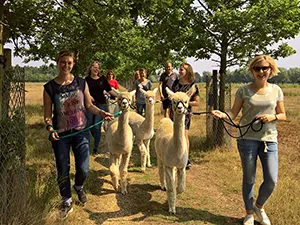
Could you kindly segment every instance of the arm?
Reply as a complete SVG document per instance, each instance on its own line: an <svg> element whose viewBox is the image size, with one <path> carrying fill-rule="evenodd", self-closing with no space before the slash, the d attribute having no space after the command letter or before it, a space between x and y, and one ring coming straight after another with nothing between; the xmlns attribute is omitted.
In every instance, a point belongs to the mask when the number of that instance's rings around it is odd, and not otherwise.
<svg viewBox="0 0 300 225"><path fill-rule="evenodd" d="M265 114L257 116L257 119L259 119L264 122L270 122L278 120L284 121L286 120L286 116L285 109L283 101L279 101L276 106L275 111L277 113L273 114Z"/></svg>
<svg viewBox="0 0 300 225"><path fill-rule="evenodd" d="M59 136L57 132L54 132L54 129L52 123L52 101L50 97L44 88L43 94L43 98L44 114L44 121L46 125L47 130L49 131L51 141L52 140L59 140Z"/></svg>
<svg viewBox="0 0 300 225"><path fill-rule="evenodd" d="M193 100L189 102L189 104L191 107L196 106L200 105L199 104L200 98L198 94Z"/></svg>
<svg viewBox="0 0 300 225"><path fill-rule="evenodd" d="M227 112L229 116L232 120L236 118L239 113L241 109L243 104L243 100L238 98L235 98L234 103L231 109ZM216 119L220 119L220 118L224 119L228 119L227 115L225 113L218 110L214 110L211 112Z"/></svg>
<svg viewBox="0 0 300 225"><path fill-rule="evenodd" d="M109 113L105 112L105 111L100 109L94 105L92 103L90 96L89 89L87 84L85 84L84 98L85 106L88 112L92 113L96 115L99 115L106 120L110 120L109 121L113 119L113 115Z"/></svg>
<svg viewBox="0 0 300 225"><path fill-rule="evenodd" d="M164 98L162 90L162 81L160 81L159 86L159 91L161 99L165 99Z"/></svg>

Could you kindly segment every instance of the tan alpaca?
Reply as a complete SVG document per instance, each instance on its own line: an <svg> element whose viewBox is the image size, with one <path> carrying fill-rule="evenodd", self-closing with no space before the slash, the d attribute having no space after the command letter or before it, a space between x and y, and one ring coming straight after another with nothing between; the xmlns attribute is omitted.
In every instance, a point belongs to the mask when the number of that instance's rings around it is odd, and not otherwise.
<svg viewBox="0 0 300 225"><path fill-rule="evenodd" d="M135 140L137 144L141 154L141 168L142 172L145 172L146 166L151 167L150 150L150 141L154 135L154 117L155 99L156 93L158 89L156 88L152 91L145 91L142 89L140 89L143 94L145 95L146 103L146 109L145 118L137 113L135 112L130 112L129 120L129 124L131 127L135 136Z"/></svg>
<svg viewBox="0 0 300 225"><path fill-rule="evenodd" d="M130 106L132 99L133 94L134 96L135 91L129 92L123 92L118 95L117 100L120 110L122 110L122 114L118 118L113 121L109 123L106 134L106 138L110 154L110 165L109 169L114 189L118 191L120 186L122 194L127 194L127 173L128 165L132 149L133 143L133 135L132 130L128 124L129 120L129 112ZM119 183L119 176L120 178L120 185Z"/></svg>
<svg viewBox="0 0 300 225"><path fill-rule="evenodd" d="M187 94L182 92L178 92L174 93L166 87L167 91L172 100L172 108L174 112L174 124L169 118L165 118L160 121L160 126L156 133L155 148L156 150L158 167L161 189L166 190L167 194L169 209L169 213L176 214L175 204L176 206L176 194L184 192L186 185L186 166L188 158L188 154L187 143L185 136L185 114L187 111L188 106L189 98ZM176 177L177 179L177 189L176 186Z"/></svg>

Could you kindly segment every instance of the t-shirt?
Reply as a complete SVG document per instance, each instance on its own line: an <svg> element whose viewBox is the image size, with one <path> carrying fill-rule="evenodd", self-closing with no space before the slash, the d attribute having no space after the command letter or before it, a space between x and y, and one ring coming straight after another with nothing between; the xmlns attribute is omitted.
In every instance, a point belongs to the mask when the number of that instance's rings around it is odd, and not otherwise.
<svg viewBox="0 0 300 225"><path fill-rule="evenodd" d="M145 96L144 95L140 90L140 86L146 91L151 90L152 86L152 84L150 80L146 79L146 84L143 84L139 81L141 80L136 80L134 84L134 88L136 89L136 103L142 104L146 104L145 100Z"/></svg>
<svg viewBox="0 0 300 225"><path fill-rule="evenodd" d="M119 85L117 81L114 79L109 80L108 82L112 88L119 89Z"/></svg>
<svg viewBox="0 0 300 225"><path fill-rule="evenodd" d="M167 87L171 89L173 84L175 80L178 80L178 74L177 74L174 72L171 73L169 77L167 73L168 72L165 72L161 74L160 79L159 81L162 82L162 93L165 99L166 97L167 99L168 95L165 89Z"/></svg>
<svg viewBox="0 0 300 225"><path fill-rule="evenodd" d="M257 116L264 114L275 114L276 112L275 108L276 108L278 102L283 101L283 93L281 89L278 85L274 84L269 84L266 93L262 94L257 94L251 89L249 84L243 86L238 89L235 96L243 101L242 112L242 116L240 120L240 125L244 125L249 123ZM243 138L246 139L265 141L277 142L277 135L276 122L272 121L264 124L262 130L255 132L251 129L247 132ZM261 125L259 122L258 124L253 124L253 129L258 130ZM246 128L242 128L242 132L244 133Z"/></svg>
<svg viewBox="0 0 300 225"><path fill-rule="evenodd" d="M110 85L109 84L107 79L105 76L101 75L98 79L94 79L89 76L85 77L85 79L87 82L89 88L90 94L98 104L106 104L106 99L103 92L104 90L107 92L111 91L112 90Z"/></svg>
<svg viewBox="0 0 300 225"><path fill-rule="evenodd" d="M84 101L85 80L74 75L74 79L71 84L65 85L60 85L53 79L48 82L43 87L50 97L54 106L53 109L53 116L52 120L54 129L59 133L73 129L77 130L81 130L85 128L87 120L86 115L86 111Z"/></svg>

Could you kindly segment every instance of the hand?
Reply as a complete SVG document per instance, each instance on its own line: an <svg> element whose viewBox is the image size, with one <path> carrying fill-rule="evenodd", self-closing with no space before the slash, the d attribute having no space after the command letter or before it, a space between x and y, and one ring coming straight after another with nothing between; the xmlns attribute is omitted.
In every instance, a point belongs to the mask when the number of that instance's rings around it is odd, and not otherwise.
<svg viewBox="0 0 300 225"><path fill-rule="evenodd" d="M164 96L162 95L160 96L161 100L164 100Z"/></svg>
<svg viewBox="0 0 300 225"><path fill-rule="evenodd" d="M274 121L275 119L276 121L276 116L273 114L262 114L264 115L260 115L255 118L265 123Z"/></svg>
<svg viewBox="0 0 300 225"><path fill-rule="evenodd" d="M224 113L218 110L215 110L211 111L211 112L215 119L227 119L227 115Z"/></svg>
<svg viewBox="0 0 300 225"><path fill-rule="evenodd" d="M103 119L104 117L104 120L110 121L114 119L113 115L110 113L106 112L103 110L101 110L100 114Z"/></svg>
<svg viewBox="0 0 300 225"><path fill-rule="evenodd" d="M53 130L51 131L50 131L48 140L49 139L51 141L55 141L59 140L59 136L57 132L54 130Z"/></svg>

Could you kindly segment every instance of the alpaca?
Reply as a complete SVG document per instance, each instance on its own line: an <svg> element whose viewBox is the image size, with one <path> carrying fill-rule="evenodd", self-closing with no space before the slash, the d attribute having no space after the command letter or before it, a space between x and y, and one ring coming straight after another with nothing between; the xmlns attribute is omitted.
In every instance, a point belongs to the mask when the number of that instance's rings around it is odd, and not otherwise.
<svg viewBox="0 0 300 225"><path fill-rule="evenodd" d="M166 88L167 91L172 100L172 108L174 112L174 123L169 118L165 118L160 121L160 126L156 132L155 148L156 150L158 167L161 189L167 191L167 195L169 208L169 213L174 214L176 213L175 205L176 203L176 193L180 194L180 193L184 192L186 185L186 166L188 158L188 154L187 143L185 136L185 118L188 106L189 98L186 93L180 92L173 93L170 89ZM176 177L177 179L177 191L176 188Z"/></svg>
<svg viewBox="0 0 300 225"><path fill-rule="evenodd" d="M119 112L119 108L116 100L113 100L109 97L111 97L110 93L109 93L104 90L103 92L105 97L106 101L107 110L106 111L112 114L114 114L118 112ZM107 131L108 121L104 121L104 123L103 127L105 132ZM121 92L112 87L112 89L116 95L119 95L120 93Z"/></svg>
<svg viewBox="0 0 300 225"><path fill-rule="evenodd" d="M146 109L145 118L137 113L135 112L130 112L129 121L129 125L131 126L134 136L135 134L135 139L141 154L141 168L142 172L145 172L146 166L147 163L147 167L151 167L150 150L150 141L151 139L154 135L154 117L155 99L156 93L158 89L159 88L156 88L152 91L145 91L142 89L140 89L143 94L145 95L146 101Z"/></svg>
<svg viewBox="0 0 300 225"><path fill-rule="evenodd" d="M109 123L106 134L106 138L110 154L110 165L109 169L114 189L117 191L121 188L121 193L125 195L127 192L127 173L128 165L133 145L133 135L132 130L128 124L129 120L129 112L130 106L135 90L131 92L123 92L118 95L117 100L119 106L122 111L121 115L116 119ZM120 185L119 182L119 175L120 177Z"/></svg>

